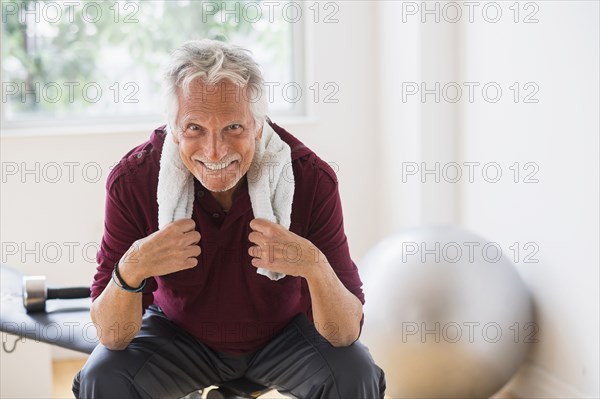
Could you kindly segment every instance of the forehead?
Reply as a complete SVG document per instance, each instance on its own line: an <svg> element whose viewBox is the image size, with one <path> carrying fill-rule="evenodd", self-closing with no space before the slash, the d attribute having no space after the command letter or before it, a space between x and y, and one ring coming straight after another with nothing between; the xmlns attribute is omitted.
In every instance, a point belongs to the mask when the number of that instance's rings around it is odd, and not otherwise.
<svg viewBox="0 0 600 399"><path fill-rule="evenodd" d="M178 89L178 98L180 114L184 113L187 114L192 113L200 115L209 112L212 114L217 113L222 115L242 117L250 115L247 87L241 86L226 80L209 85L199 78L191 82L187 93L184 93L183 88Z"/></svg>

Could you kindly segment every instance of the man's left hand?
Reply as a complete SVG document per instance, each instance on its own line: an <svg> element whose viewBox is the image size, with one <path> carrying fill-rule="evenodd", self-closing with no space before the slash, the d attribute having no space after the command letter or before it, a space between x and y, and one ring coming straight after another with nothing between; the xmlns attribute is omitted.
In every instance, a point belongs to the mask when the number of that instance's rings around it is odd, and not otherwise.
<svg viewBox="0 0 600 399"><path fill-rule="evenodd" d="M249 248L249 254L253 257L252 265L256 267L293 276L300 276L306 278L318 272L326 261L324 254L308 240L286 229L282 226L264 219L253 219L250 223L250 227L253 231L249 235L249 239L254 245Z"/></svg>

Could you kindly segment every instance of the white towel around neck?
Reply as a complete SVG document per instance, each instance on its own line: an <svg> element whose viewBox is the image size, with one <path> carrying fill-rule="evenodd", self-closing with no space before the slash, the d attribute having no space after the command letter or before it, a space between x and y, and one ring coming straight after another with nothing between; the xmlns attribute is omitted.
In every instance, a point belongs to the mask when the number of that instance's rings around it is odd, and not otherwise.
<svg viewBox="0 0 600 399"><path fill-rule="evenodd" d="M249 170L246 175L248 182L248 189L253 212L256 218L263 218L289 229L290 225L293 196L295 187L293 173L285 168L291 167L291 149L271 127L266 120L263 126L262 137L256 144L255 154ZM191 218L192 214L194 198L194 177L183 163L179 154L178 145L174 143L170 129L167 127L163 148L161 153L157 195L159 230L176 219ZM279 280L286 275L259 268L256 272L273 280Z"/></svg>

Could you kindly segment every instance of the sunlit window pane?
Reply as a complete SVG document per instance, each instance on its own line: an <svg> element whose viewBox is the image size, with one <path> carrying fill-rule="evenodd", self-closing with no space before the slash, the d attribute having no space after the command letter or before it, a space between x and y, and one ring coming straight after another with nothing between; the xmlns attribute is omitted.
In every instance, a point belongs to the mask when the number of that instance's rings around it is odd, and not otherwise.
<svg viewBox="0 0 600 399"><path fill-rule="evenodd" d="M34 1L2 2L2 101L4 122L15 122L48 120L57 122L74 119L97 120L119 117L162 116L161 83L163 70L170 52L186 40L208 38L229 41L251 49L256 59L262 67L267 82L272 82L275 89L264 95L269 95L270 114L288 114L301 105L284 97L293 93L293 86L286 94L281 86L298 81L299 77L295 76L293 38L294 27L293 10L284 9L286 2L277 3L280 9L256 0L234 2L172 1L131 1L125 2L103 1L82 1L46 2Z"/></svg>

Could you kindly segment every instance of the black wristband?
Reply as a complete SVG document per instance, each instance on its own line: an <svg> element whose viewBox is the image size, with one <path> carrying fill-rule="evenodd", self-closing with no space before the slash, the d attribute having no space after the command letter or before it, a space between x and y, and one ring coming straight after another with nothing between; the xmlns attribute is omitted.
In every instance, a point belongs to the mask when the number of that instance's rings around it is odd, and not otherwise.
<svg viewBox="0 0 600 399"><path fill-rule="evenodd" d="M119 261L117 261L114 268L113 273L113 281L115 276L117 281L119 282L115 281L116 282L118 287L128 292L142 292L145 287L146 283L146 279L143 280L140 286L136 288L134 287L129 286L124 280L120 274L118 269Z"/></svg>

